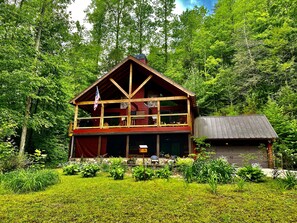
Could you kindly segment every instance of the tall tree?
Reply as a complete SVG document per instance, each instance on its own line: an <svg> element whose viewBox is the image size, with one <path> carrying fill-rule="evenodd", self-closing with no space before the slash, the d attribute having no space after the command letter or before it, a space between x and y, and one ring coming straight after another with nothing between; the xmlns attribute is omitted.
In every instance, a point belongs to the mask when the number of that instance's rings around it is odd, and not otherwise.
<svg viewBox="0 0 297 223"><path fill-rule="evenodd" d="M159 44L161 45L164 52L165 65L166 63L167 65L169 54L170 40L172 32L171 32L173 20L174 20L174 13L173 13L175 6L175 0L157 0L159 1L155 1L155 7L154 5L155 10L156 20L157 25L160 29L160 36L154 38L161 43Z"/></svg>
<svg viewBox="0 0 297 223"><path fill-rule="evenodd" d="M105 70L107 70L111 67L118 63L123 57L125 50L126 41L125 30L125 25L130 17L130 13L132 5L132 0L93 0L89 8L88 13L88 18L91 23L94 24L94 28L91 33L92 33L92 39L100 45L100 54L97 54L102 58L98 61L103 63L101 64L106 64Z"/></svg>
<svg viewBox="0 0 297 223"><path fill-rule="evenodd" d="M133 8L130 15L131 15L131 19L130 24L128 24L129 29L131 34L131 38L135 39L131 41L130 42L130 53L132 48L134 48L133 45L137 45L136 53L142 54L145 50L147 50L149 45L151 41L153 25L153 13L152 0L134 0L133 3ZM132 53L134 53L133 50Z"/></svg>

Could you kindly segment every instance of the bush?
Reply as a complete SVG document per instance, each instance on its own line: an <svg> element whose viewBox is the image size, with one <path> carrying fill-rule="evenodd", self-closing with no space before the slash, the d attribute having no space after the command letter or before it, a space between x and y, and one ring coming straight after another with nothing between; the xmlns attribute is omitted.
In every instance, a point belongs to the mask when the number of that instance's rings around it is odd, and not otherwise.
<svg viewBox="0 0 297 223"><path fill-rule="evenodd" d="M24 167L26 162L26 157L24 156L19 156L18 152L17 152L9 142L1 142L0 145L0 172L4 173L8 172Z"/></svg>
<svg viewBox="0 0 297 223"><path fill-rule="evenodd" d="M75 175L79 173L80 171L80 166L77 164L70 164L68 165L63 167L63 173L66 175Z"/></svg>
<svg viewBox="0 0 297 223"><path fill-rule="evenodd" d="M110 175L116 180L122 180L124 177L125 169L124 164L124 160L121 158L110 158L110 162L109 171Z"/></svg>
<svg viewBox="0 0 297 223"><path fill-rule="evenodd" d="M51 185L53 185L59 182L59 178L58 173L52 170L32 170L28 169L30 170L19 170L8 173L3 175L2 182L3 184L5 189L11 190L16 193L24 193L43 190L47 187Z"/></svg>
<svg viewBox="0 0 297 223"><path fill-rule="evenodd" d="M250 165L250 164L241 168L237 171L237 175L242 178L246 181L255 182L260 182L264 180L264 176L265 176L263 172L259 166L257 165Z"/></svg>
<svg viewBox="0 0 297 223"><path fill-rule="evenodd" d="M111 167L118 166L123 166L124 162L123 158L119 157L120 158L111 158L109 159L110 165Z"/></svg>
<svg viewBox="0 0 297 223"><path fill-rule="evenodd" d="M154 175L154 171L150 168L146 168L142 166L137 166L132 169L132 175L135 179L137 181L142 181L151 180Z"/></svg>
<svg viewBox="0 0 297 223"><path fill-rule="evenodd" d="M34 152L34 154L29 155L30 161L31 161L30 166L30 168L35 169L43 169L45 166L45 162L47 155L42 153L42 151L37 149Z"/></svg>
<svg viewBox="0 0 297 223"><path fill-rule="evenodd" d="M288 190L296 188L297 182L297 174L293 172L289 171L287 171L283 179L281 179L282 185L283 183L284 188Z"/></svg>
<svg viewBox="0 0 297 223"><path fill-rule="evenodd" d="M103 161L100 166L102 172L109 172L110 168L110 166L106 160L103 160Z"/></svg>
<svg viewBox="0 0 297 223"><path fill-rule="evenodd" d="M210 160L207 165L208 171L215 173L215 174L217 177L217 181L220 183L229 183L233 180L233 176L235 172L235 167L229 163L226 159L222 158L217 158L219 159Z"/></svg>
<svg viewBox="0 0 297 223"><path fill-rule="evenodd" d="M207 183L212 174L216 175L217 181L219 183L229 183L233 180L233 176L235 172L235 167L229 163L228 162L228 161L222 158L212 160L198 159L193 163L192 172L193 170L193 176L198 183Z"/></svg>
<svg viewBox="0 0 297 223"><path fill-rule="evenodd" d="M84 164L81 169L82 178L83 177L95 177L100 168L99 167L97 164L93 164L92 163L88 164Z"/></svg>
<svg viewBox="0 0 297 223"><path fill-rule="evenodd" d="M125 169L123 167L119 166L112 168L110 171L111 178L112 176L114 179L115 180L122 180L124 179Z"/></svg>
<svg viewBox="0 0 297 223"><path fill-rule="evenodd" d="M163 168L159 169L155 171L155 175L157 178L166 179L168 180L172 174L168 165L167 165Z"/></svg>
<svg viewBox="0 0 297 223"><path fill-rule="evenodd" d="M194 161L194 159L190 158L180 158L178 157L176 161L176 165L177 169L180 173L184 173L184 172L187 168L192 166Z"/></svg>

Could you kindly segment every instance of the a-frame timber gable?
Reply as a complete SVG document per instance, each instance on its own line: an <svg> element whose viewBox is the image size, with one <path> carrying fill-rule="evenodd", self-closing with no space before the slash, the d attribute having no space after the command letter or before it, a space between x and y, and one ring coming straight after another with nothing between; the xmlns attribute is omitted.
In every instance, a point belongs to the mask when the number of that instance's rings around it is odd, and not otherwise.
<svg viewBox="0 0 297 223"><path fill-rule="evenodd" d="M164 127L187 127L191 133L192 129L193 118L197 113L196 101L194 93L184 88L170 79L132 56L128 57L96 81L89 87L69 102L76 106L74 120L73 129L100 129L110 133L112 127L118 129L127 128L153 127L157 128ZM93 109L96 87L98 87L100 94L100 99L98 102L98 108L95 112ZM90 114L89 117L78 117L78 107ZM126 130L112 130L115 131L128 131ZM155 131L151 128L147 131ZM141 131L139 128L134 131Z"/></svg>

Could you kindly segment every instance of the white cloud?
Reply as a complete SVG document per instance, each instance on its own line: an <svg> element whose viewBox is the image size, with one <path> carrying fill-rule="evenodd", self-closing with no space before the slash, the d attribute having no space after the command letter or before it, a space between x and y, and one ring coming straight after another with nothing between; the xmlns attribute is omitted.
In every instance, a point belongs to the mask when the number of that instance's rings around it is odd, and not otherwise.
<svg viewBox="0 0 297 223"><path fill-rule="evenodd" d="M68 7L67 11L70 12L71 12L71 19L74 21L78 21L82 24L89 30L92 28L92 25L85 20L86 18L86 13L84 12L90 4L91 2L91 0L75 0L75 2L74 2Z"/></svg>
<svg viewBox="0 0 297 223"><path fill-rule="evenodd" d="M186 10L186 9L181 1L182 0L176 0L175 5L176 3L176 8L174 9L174 13L179 15L183 13L182 12Z"/></svg>

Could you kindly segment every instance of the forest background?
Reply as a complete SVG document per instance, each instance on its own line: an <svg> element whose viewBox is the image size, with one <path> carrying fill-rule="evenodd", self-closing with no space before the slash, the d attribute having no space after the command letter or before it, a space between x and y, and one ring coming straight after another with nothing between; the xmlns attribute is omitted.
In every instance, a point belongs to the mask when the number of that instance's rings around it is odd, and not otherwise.
<svg viewBox="0 0 297 223"><path fill-rule="evenodd" d="M200 115L265 114L280 137L274 145L275 154L282 159L287 167L296 167L297 157L297 61L297 0L218 0L211 15L206 8L197 6L192 9L188 9L179 15L173 13L175 6L174 0L92 0L87 12L87 20L93 27L87 31L82 24L70 20L67 7L71 4L71 0L0 0L0 157L9 150L17 150L20 154L33 153L36 148L48 154L47 161L54 165L67 159L69 140L67 129L73 118L74 108L68 103L72 98L127 56L142 53L147 55L150 66L192 91L196 93Z"/></svg>

